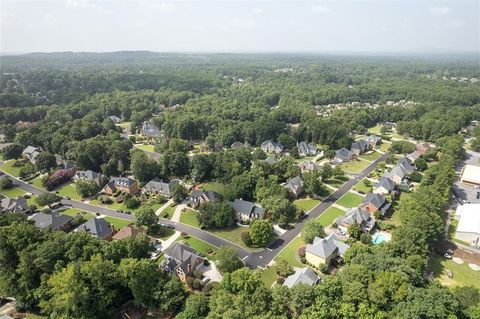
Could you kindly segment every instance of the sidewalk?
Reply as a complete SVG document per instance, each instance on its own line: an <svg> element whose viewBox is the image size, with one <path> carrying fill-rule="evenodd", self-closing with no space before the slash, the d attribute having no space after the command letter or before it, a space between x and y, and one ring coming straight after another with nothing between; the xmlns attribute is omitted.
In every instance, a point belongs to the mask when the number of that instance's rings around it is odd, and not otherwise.
<svg viewBox="0 0 480 319"><path fill-rule="evenodd" d="M178 204L175 209L175 211L171 219L174 222L180 222L180 218L182 211L182 209L186 208L188 206L185 204Z"/></svg>
<svg viewBox="0 0 480 319"><path fill-rule="evenodd" d="M173 199L168 200L164 205L163 204L160 208L156 209L158 210L154 213L158 216L162 213L164 209L165 209L173 203Z"/></svg>

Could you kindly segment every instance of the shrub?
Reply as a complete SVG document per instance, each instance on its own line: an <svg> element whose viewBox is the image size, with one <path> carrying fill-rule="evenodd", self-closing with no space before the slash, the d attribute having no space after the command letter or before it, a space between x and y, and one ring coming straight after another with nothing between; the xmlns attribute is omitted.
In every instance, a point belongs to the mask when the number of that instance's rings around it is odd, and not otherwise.
<svg viewBox="0 0 480 319"><path fill-rule="evenodd" d="M360 237L360 241L364 244L368 244L367 245L372 243L372 236L370 234L366 233L362 233Z"/></svg>
<svg viewBox="0 0 480 319"><path fill-rule="evenodd" d="M282 285L283 285L283 284L285 281L286 280L282 277L278 277L280 278L277 278L276 282L278 283L276 284Z"/></svg>
<svg viewBox="0 0 480 319"><path fill-rule="evenodd" d="M13 187L13 182L6 176L4 176L0 178L0 189L8 189Z"/></svg>
<svg viewBox="0 0 480 319"><path fill-rule="evenodd" d="M301 257L300 260L301 263L303 264L307 264L306 258L305 257Z"/></svg>
<svg viewBox="0 0 480 319"><path fill-rule="evenodd" d="M300 258L305 258L306 252L306 247L300 247L297 249L297 253Z"/></svg>
<svg viewBox="0 0 480 319"><path fill-rule="evenodd" d="M127 197L129 198L125 198L124 203L126 208L132 209L136 208L140 206L140 201L135 197Z"/></svg>
<svg viewBox="0 0 480 319"><path fill-rule="evenodd" d="M71 180L72 179L74 175L76 170L75 169L71 169L65 170L66 169L61 169L54 172L54 173L49 176L45 183L45 188L46 186L47 190L51 190L64 183Z"/></svg>
<svg viewBox="0 0 480 319"><path fill-rule="evenodd" d="M112 198L108 196L104 195L102 195L98 197L98 200L103 204L112 204L113 202Z"/></svg>
<svg viewBox="0 0 480 319"><path fill-rule="evenodd" d="M328 267L327 265L322 263L322 264L319 265L318 268L319 269L321 273L326 274L328 273Z"/></svg>
<svg viewBox="0 0 480 319"><path fill-rule="evenodd" d="M250 246L252 245L252 242L249 232L242 232L241 234L241 238L244 244L249 247Z"/></svg>

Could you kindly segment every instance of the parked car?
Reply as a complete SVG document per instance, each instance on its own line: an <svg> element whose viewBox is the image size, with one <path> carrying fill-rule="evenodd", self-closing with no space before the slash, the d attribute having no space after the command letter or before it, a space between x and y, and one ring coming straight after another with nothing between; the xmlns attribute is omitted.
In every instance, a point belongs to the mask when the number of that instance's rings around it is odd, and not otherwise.
<svg viewBox="0 0 480 319"><path fill-rule="evenodd" d="M452 259L452 255L448 253L446 253L442 256L444 256L444 258L448 259Z"/></svg>
<svg viewBox="0 0 480 319"><path fill-rule="evenodd" d="M445 253L452 255L454 254L454 251L451 249L447 249Z"/></svg>
<svg viewBox="0 0 480 319"><path fill-rule="evenodd" d="M171 229L172 229L176 228L172 225L161 223L159 223L160 226Z"/></svg>
<svg viewBox="0 0 480 319"><path fill-rule="evenodd" d="M210 277L206 276L201 280L201 284L204 285L210 281Z"/></svg>

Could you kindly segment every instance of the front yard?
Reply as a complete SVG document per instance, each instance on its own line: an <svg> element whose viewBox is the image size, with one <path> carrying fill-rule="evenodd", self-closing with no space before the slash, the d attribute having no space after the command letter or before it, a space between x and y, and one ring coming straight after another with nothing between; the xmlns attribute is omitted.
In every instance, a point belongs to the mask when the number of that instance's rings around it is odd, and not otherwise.
<svg viewBox="0 0 480 319"><path fill-rule="evenodd" d="M299 199L294 201L294 205L302 209L306 212L308 212L314 208L316 206L322 202L320 200L312 199Z"/></svg>
<svg viewBox="0 0 480 319"><path fill-rule="evenodd" d="M181 213L180 220L180 222L197 228L200 228L200 224L197 217L198 213L195 211L191 209L187 209L186 211Z"/></svg>
<svg viewBox="0 0 480 319"><path fill-rule="evenodd" d="M277 280L278 276L275 271L275 267L272 266L261 271L261 275L260 278L267 288L270 288L276 280Z"/></svg>
<svg viewBox="0 0 480 319"><path fill-rule="evenodd" d="M346 208L351 208L356 207L363 201L363 197L359 195L349 192L348 192L335 203Z"/></svg>
<svg viewBox="0 0 480 319"><path fill-rule="evenodd" d="M74 217L80 214L86 221L95 217L95 214L88 212L82 211L75 208L70 208L68 209L63 211L62 210L60 214L64 215L68 215Z"/></svg>
<svg viewBox="0 0 480 319"><path fill-rule="evenodd" d="M11 187L13 188L5 189L0 189L0 194L10 198L17 198L24 195L25 193L24 191L16 187Z"/></svg>
<svg viewBox="0 0 480 319"><path fill-rule="evenodd" d="M334 207L329 207L324 213L317 218L317 219L323 227L326 227L332 224L335 220L337 218L341 216L345 215L346 212L338 208Z"/></svg>
<svg viewBox="0 0 480 319"><path fill-rule="evenodd" d="M359 158L370 161L372 161L372 162L376 160L382 156L383 155L375 151L370 154L364 154L359 156Z"/></svg>
<svg viewBox="0 0 480 319"><path fill-rule="evenodd" d="M362 172L365 168L369 166L372 163L362 160L352 160L352 161L345 163L341 164L342 169L346 172L349 173L358 173Z"/></svg>
<svg viewBox="0 0 480 319"><path fill-rule="evenodd" d="M15 160L7 160L9 161L5 161L0 167L0 169L11 175L15 177L19 177L21 166L13 166L18 162Z"/></svg>
<svg viewBox="0 0 480 319"><path fill-rule="evenodd" d="M133 214L141 207L147 205L149 205L148 202L142 203L136 208L127 208L123 202L121 203L103 204L99 201L99 200L95 199L90 201L90 204L104 207L115 210L120 210L129 211ZM161 204L155 204L151 204L150 205L154 211L159 210L157 209L161 207Z"/></svg>
<svg viewBox="0 0 480 319"><path fill-rule="evenodd" d="M180 236L176 241L180 241L193 248L204 256L211 260L215 260L215 254L218 249L218 248L203 241L195 237L189 236L189 235L184 237Z"/></svg>
<svg viewBox="0 0 480 319"><path fill-rule="evenodd" d="M359 192L364 194L368 193L372 191L372 184L370 181L370 186L369 186L365 184L366 178L355 185L354 189Z"/></svg>
<svg viewBox="0 0 480 319"><path fill-rule="evenodd" d="M132 221L128 220L121 219L109 216L104 216L103 218L115 227L116 230L119 230L128 225L132 223Z"/></svg>
<svg viewBox="0 0 480 319"><path fill-rule="evenodd" d="M337 177L332 177L326 180L324 180L324 183L334 187L337 188L341 187L342 185L346 183L349 179L347 176L335 176Z"/></svg>
<svg viewBox="0 0 480 319"><path fill-rule="evenodd" d="M305 243L301 237L297 237L289 243L277 256L275 259L277 262L279 259L283 259L287 261L291 266L296 267L304 267L306 266L296 259L298 258L297 251L299 247L305 246Z"/></svg>
<svg viewBox="0 0 480 319"><path fill-rule="evenodd" d="M59 195L69 197L74 200L81 200L81 196L76 192L75 185L74 183L70 183L68 184L63 184L65 185L58 189L57 190Z"/></svg>

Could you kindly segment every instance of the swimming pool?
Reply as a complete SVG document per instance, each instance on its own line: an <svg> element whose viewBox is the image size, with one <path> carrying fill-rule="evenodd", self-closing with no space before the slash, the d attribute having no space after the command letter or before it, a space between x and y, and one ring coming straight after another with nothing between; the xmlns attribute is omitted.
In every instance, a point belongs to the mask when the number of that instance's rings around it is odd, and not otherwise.
<svg viewBox="0 0 480 319"><path fill-rule="evenodd" d="M376 232L373 237L372 240L373 243L377 245L377 244L381 244L383 242L387 242L391 240L391 238L389 234L384 232Z"/></svg>

